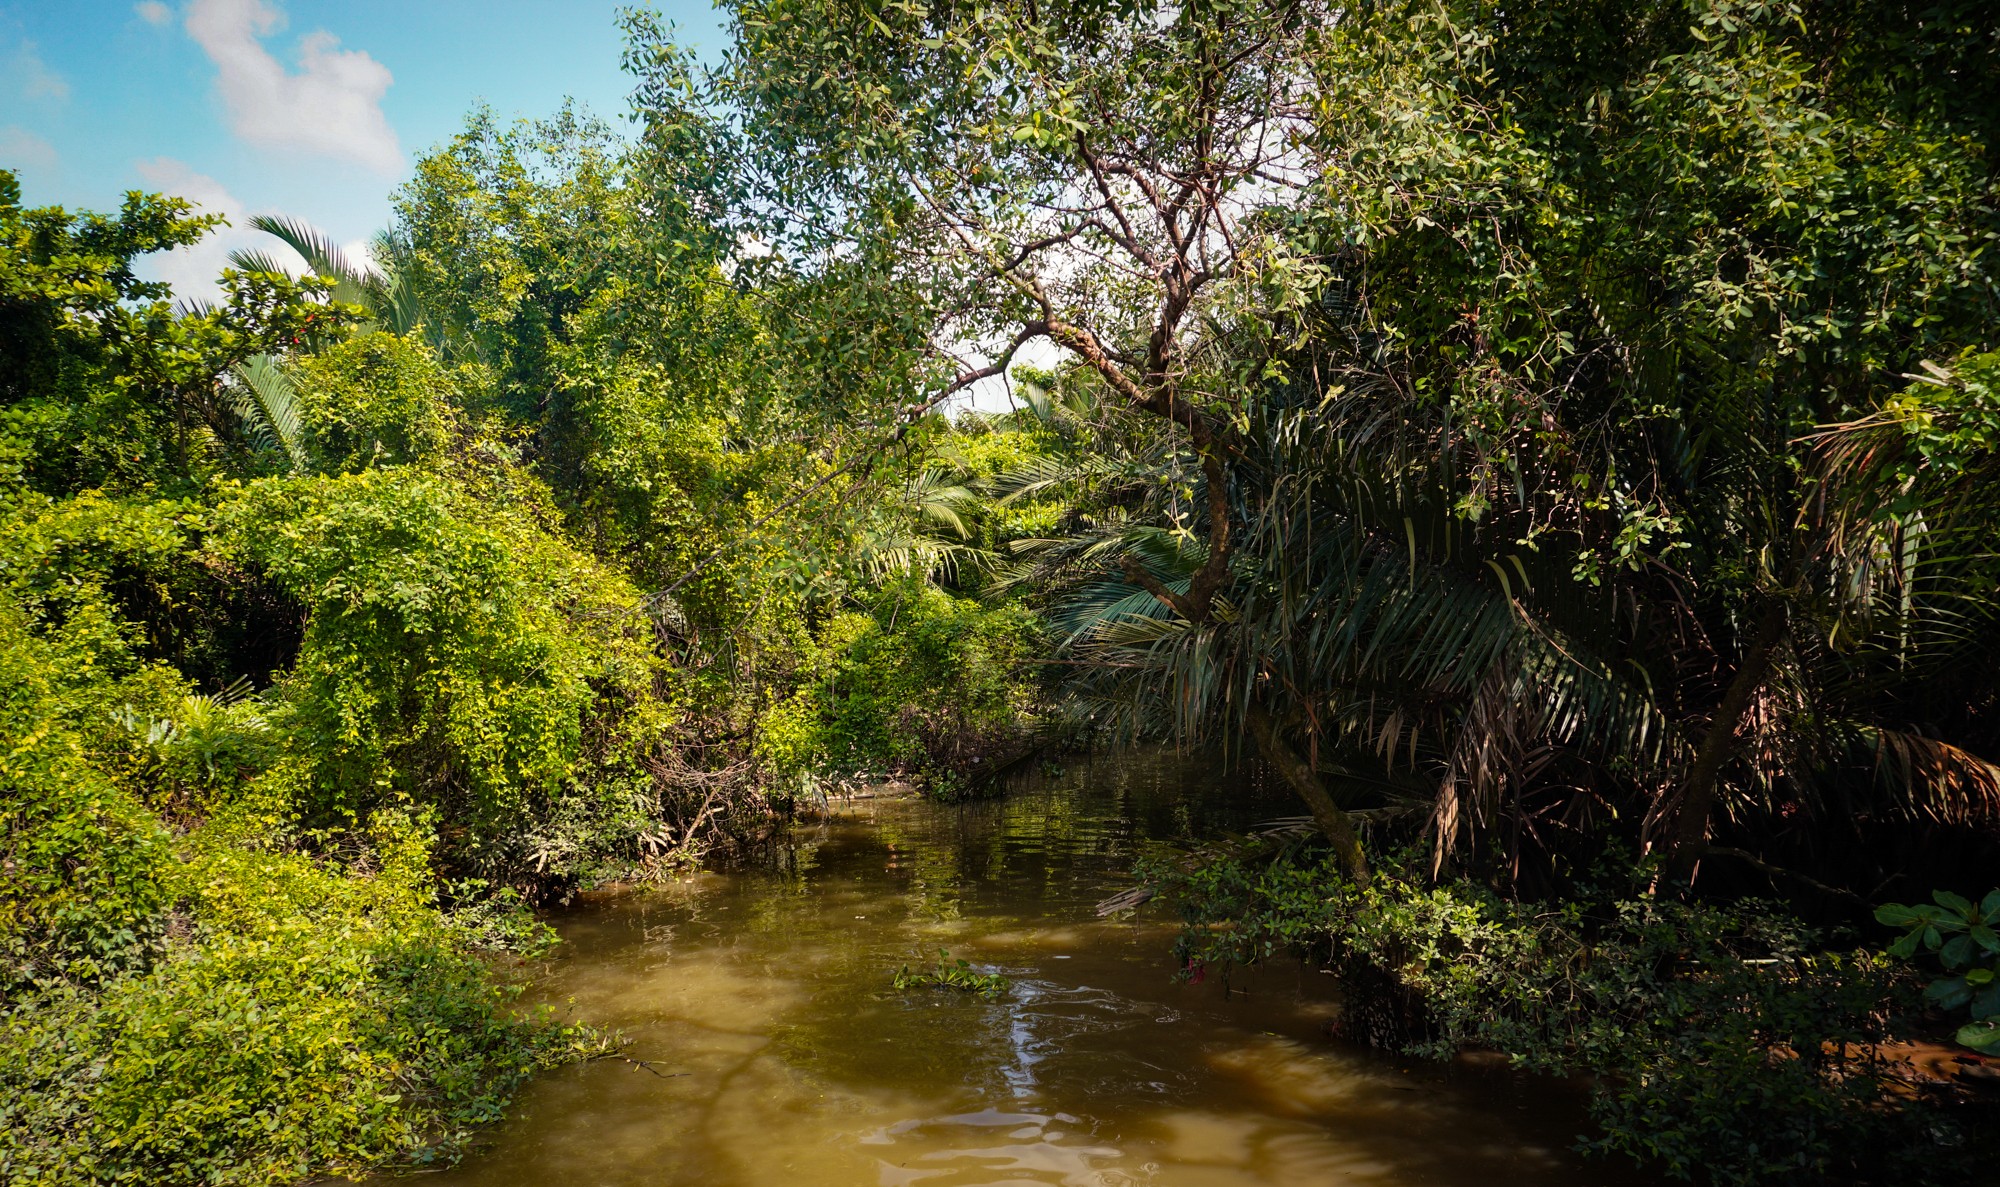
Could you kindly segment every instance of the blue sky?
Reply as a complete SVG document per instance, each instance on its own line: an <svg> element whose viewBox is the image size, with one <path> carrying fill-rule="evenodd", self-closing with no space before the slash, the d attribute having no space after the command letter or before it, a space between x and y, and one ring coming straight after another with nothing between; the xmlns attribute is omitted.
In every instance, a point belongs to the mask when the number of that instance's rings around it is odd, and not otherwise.
<svg viewBox="0 0 2000 1187"><path fill-rule="evenodd" d="M0 0L0 165L20 174L27 204L107 209L131 189L173 192L240 220L246 214L275 213L306 219L342 243L360 243L389 221L389 197L422 152L452 136L475 103L488 102L504 117L547 115L569 96L623 127L627 89L615 16L624 3L573 0ZM229 249L264 237L236 229L147 269L190 295L207 295ZM722 46L720 22L706 0L654 0L687 42L712 59Z"/></svg>

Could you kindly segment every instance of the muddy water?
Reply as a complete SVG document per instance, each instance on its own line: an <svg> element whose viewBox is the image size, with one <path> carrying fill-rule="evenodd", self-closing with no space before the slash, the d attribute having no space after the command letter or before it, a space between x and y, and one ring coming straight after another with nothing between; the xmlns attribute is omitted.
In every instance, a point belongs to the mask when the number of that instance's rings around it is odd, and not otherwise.
<svg viewBox="0 0 2000 1187"><path fill-rule="evenodd" d="M1328 1038L1328 978L1289 965L1197 984L1175 983L1170 958L1172 922L1155 906L1126 921L1098 921L1091 906L1119 886L1141 848L1291 810L1254 782L1156 754L1082 762L994 803L951 807L904 801L859 801L801 832L767 871L701 877L672 889L570 914L559 924L568 942L547 968L539 991L630 1037L632 1062L603 1061L546 1076L524 1095L513 1118L461 1166L423 1181L537 1187L650 1184L720 1187L948 1187L1036 1183L1091 1187L1286 1184L1603 1184L1620 1180L1615 1169L1566 1152L1580 1121L1573 1093L1495 1073L1409 1064L1344 1047ZM1012 989L995 1002L949 991L894 991L893 970L943 949L1010 978Z"/></svg>

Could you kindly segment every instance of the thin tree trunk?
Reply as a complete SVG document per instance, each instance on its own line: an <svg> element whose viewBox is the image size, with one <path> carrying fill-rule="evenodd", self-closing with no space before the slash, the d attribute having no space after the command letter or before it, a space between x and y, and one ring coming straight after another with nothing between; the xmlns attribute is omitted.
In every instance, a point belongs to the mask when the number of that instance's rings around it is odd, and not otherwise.
<svg viewBox="0 0 2000 1187"><path fill-rule="evenodd" d="M1320 829L1334 845L1337 855L1351 878L1360 885L1367 885L1370 878L1368 863L1351 817L1337 805L1312 767L1278 737L1274 723L1262 707L1253 702L1246 713L1246 724L1263 758L1273 766L1289 786L1304 800Z"/></svg>
<svg viewBox="0 0 2000 1187"><path fill-rule="evenodd" d="M1770 671L1772 656L1784 634L1786 621L1783 602L1773 601L1767 608L1757 632L1725 694L1687 772L1681 802L1671 826L1665 875L1668 885L1690 885L1705 847L1720 769L1735 749L1737 733L1754 697Z"/></svg>

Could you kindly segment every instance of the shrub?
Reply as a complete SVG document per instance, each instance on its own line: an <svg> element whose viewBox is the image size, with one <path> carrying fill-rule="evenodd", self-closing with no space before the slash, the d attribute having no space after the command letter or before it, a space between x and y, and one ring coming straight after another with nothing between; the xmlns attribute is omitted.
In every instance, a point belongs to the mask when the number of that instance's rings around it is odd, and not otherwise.
<svg viewBox="0 0 2000 1187"><path fill-rule="evenodd" d="M1258 960L1284 952L1304 953L1337 973L1346 996L1345 1028L1356 1039L1436 1059L1473 1044L1498 1049L1524 1070L1595 1077L1591 1113L1600 1131L1584 1148L1636 1157L1680 1178L1731 1184L1840 1181L1852 1174L1945 1174L1934 1117L1888 1105L1883 1081L1890 1069L1878 1052L1892 1016L1912 1002L1911 985L1895 964L1875 952L1826 950L1821 938L1767 903L1747 901L1727 907L1591 892L1556 905L1509 901L1465 881L1436 885L1386 872L1362 889L1346 880L1333 861L1291 854L1265 864L1225 857L1190 870L1158 862L1148 872L1174 891L1187 924L1177 950L1189 967Z"/></svg>
<svg viewBox="0 0 2000 1187"><path fill-rule="evenodd" d="M54 674L98 675L89 641L116 632L100 621L71 620L71 630L54 642L34 637L17 605L0 593L0 861L0 994L10 993L27 980L49 975L91 980L144 965L158 941L166 898L156 876L169 857L166 833L144 806L87 762L84 744L68 717L76 697Z"/></svg>
<svg viewBox="0 0 2000 1187"><path fill-rule="evenodd" d="M596 1036L514 1014L513 989L478 956L478 946L537 944L547 932L490 895L467 920L440 912L431 867L432 820L393 804L378 806L365 833L301 837L275 788L242 778L265 758L244 748L270 744L237 707L190 695L173 674L132 661L121 628L89 600L42 636L11 598L0 592L0 832L0 1181L15 1183L260 1183L452 1156L470 1125L492 1118L531 1069L596 1049ZM167 787L192 785L207 793L184 831L171 831L147 804Z"/></svg>
<svg viewBox="0 0 2000 1187"><path fill-rule="evenodd" d="M1908 959L1921 951L1934 956L1945 974L1926 987L1925 999L1949 1011L1964 1011L1970 1019L1955 1032L1958 1043L1985 1053L2000 1052L2000 888L1989 892L1978 905L1952 891L1933 891L1934 905L1885 904L1875 913L1878 921L1906 932L1891 946L1890 954Z"/></svg>
<svg viewBox="0 0 2000 1187"><path fill-rule="evenodd" d="M819 631L794 693L761 717L758 754L780 774L897 771L918 775L940 791L960 786L969 774L1019 743L1034 696L1034 683L1022 674L1021 662L1030 652L1038 625L1028 611L1012 604L993 607L916 582L881 594L868 613L840 614Z"/></svg>
<svg viewBox="0 0 2000 1187"><path fill-rule="evenodd" d="M11 1002L0 1020L0 1177L10 1182L223 1184L291 1181L311 1174L428 1163L455 1156L471 1126L495 1119L523 1078L539 1066L597 1049L594 1035L515 1016L508 1005L516 989L496 983L455 924L430 906L426 848L410 822L390 820L377 837L377 869L366 875L327 870L299 856L246 849L240 836L195 837L194 856L169 879L199 923L150 968L95 985L53 980Z"/></svg>
<svg viewBox="0 0 2000 1187"><path fill-rule="evenodd" d="M271 713L290 743L274 774L310 828L343 825L398 797L440 808L440 823L456 840L453 857L477 869L509 873L518 854L505 839L542 819L583 755L586 731L595 716L624 711L625 740L636 748L657 723L640 711L652 669L646 620L630 585L542 530L532 507L413 470L389 468L343 477L253 482L219 510L218 549L233 560L259 569L310 612L298 663L279 683Z"/></svg>
<svg viewBox="0 0 2000 1187"><path fill-rule="evenodd" d="M469 377L447 370L422 344L390 333L364 334L298 360L296 381L300 410L310 433L312 454L324 469L350 473L375 466L404 464L434 459L449 444L456 426L459 391Z"/></svg>

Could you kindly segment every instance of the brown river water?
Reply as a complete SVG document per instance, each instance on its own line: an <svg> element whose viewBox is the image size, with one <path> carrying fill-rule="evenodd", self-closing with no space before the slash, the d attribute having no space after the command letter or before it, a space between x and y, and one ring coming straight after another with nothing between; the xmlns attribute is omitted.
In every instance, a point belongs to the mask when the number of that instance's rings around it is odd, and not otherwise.
<svg viewBox="0 0 2000 1187"><path fill-rule="evenodd" d="M716 1187L970 1187L993 1184L1196 1187L1302 1184L1596 1185L1639 1181L1568 1151L1584 1120L1577 1090L1504 1071L1408 1062L1330 1039L1331 979L1290 961L1193 984L1174 979L1171 911L1153 903L1129 919L1099 920L1093 904L1126 885L1138 852L1298 810L1255 778L1154 751L1070 762L1063 773L1032 776L1000 800L951 807L898 798L836 802L827 820L799 827L765 869L713 875L566 914L555 922L567 941L541 971L535 994L629 1037L632 1063L606 1059L542 1077L461 1165L418 1182L543 1187L641 1184ZM894 990L894 970L933 958L940 947L1012 982L997 1001L948 990Z"/></svg>

